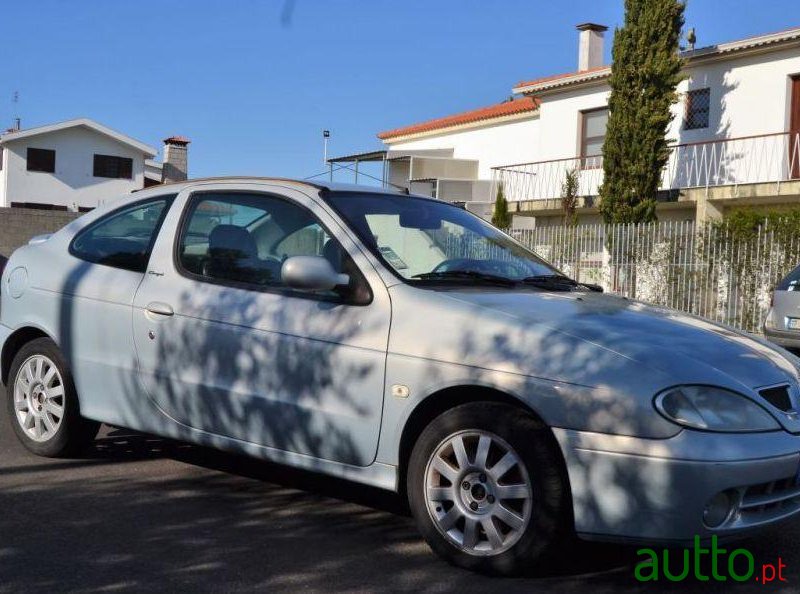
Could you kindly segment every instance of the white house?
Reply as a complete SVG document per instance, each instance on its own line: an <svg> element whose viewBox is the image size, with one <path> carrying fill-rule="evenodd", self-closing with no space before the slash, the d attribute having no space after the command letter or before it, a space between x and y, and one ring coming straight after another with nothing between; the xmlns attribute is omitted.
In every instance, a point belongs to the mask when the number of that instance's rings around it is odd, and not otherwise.
<svg viewBox="0 0 800 594"><path fill-rule="evenodd" d="M588 23L579 26L578 70L519 83L513 87L514 99L492 106L391 130L377 135L387 147L379 157L385 161L386 183L400 184L448 200L466 202L491 202L501 182L514 211L539 225L560 222L562 213L559 199L566 172L577 171L580 183L579 215L584 222L599 220L596 198L602 179L602 147L608 115L610 66L602 65L605 26ZM673 108L675 117L668 132L672 145L671 158L663 173L658 215L662 219L704 219L719 217L730 207L800 204L800 27L789 30L681 52L685 62L684 80L679 86L680 101Z"/></svg>
<svg viewBox="0 0 800 594"><path fill-rule="evenodd" d="M155 148L86 118L81 118L29 129L11 130L0 136L0 207L17 206L78 210L92 209L109 198L164 181L163 164L153 160L157 153ZM173 153L182 153L181 166L184 180L186 171L186 138L173 137L164 141L167 146L175 145Z"/></svg>

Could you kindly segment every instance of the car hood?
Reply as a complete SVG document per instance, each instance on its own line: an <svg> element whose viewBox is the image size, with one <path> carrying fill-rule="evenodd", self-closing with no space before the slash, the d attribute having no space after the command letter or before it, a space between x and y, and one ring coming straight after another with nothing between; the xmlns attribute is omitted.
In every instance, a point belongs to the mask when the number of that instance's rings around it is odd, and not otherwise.
<svg viewBox="0 0 800 594"><path fill-rule="evenodd" d="M518 323L530 327L538 326L594 344L635 362L666 374L677 383L712 383L736 388L735 384L750 389L797 379L797 371L783 351L758 338L697 317L615 296L598 293L555 293L532 290L528 291L468 291L446 292L447 297L470 305L488 309L517 319Z"/></svg>

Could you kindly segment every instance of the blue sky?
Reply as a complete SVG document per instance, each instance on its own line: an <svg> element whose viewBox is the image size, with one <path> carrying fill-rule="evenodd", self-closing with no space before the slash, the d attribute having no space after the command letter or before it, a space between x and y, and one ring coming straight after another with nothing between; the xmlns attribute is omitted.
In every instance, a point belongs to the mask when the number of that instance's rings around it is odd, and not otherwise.
<svg viewBox="0 0 800 594"><path fill-rule="evenodd" d="M18 114L26 128L75 117L89 117L157 147L165 136L180 134L190 137L191 175L259 174L303 177L322 171L322 128L332 130L331 154L346 154L380 147L376 132L497 102L507 98L514 82L575 69L577 54L576 23L591 21L613 26L621 24L623 0L526 1L426 0L287 0L259 0L111 1L4 0L2 9L4 69L0 78L0 126L6 128ZM686 26L695 26L700 46L800 25L796 0L689 0ZM11 103L14 90L20 92L18 105Z"/></svg>

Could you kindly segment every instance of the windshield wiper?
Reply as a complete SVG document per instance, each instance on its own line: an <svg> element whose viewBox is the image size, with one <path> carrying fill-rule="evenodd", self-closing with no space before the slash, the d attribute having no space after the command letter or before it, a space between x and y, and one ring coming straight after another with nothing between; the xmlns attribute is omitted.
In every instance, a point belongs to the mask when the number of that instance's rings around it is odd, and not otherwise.
<svg viewBox="0 0 800 594"><path fill-rule="evenodd" d="M415 274L411 277L423 280L471 280L507 286L513 286L517 284L515 280L505 277L476 271L466 270L454 270L450 271L431 272Z"/></svg>
<svg viewBox="0 0 800 594"><path fill-rule="evenodd" d="M521 283L529 284L546 289L568 291L578 287L584 287L594 292L602 292L602 288L596 285L578 282L564 275L556 274L552 275L537 275L524 278Z"/></svg>

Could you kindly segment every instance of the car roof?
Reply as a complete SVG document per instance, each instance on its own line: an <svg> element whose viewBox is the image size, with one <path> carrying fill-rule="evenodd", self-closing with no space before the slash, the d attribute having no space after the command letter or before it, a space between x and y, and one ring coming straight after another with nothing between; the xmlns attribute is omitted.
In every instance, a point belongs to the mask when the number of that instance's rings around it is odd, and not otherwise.
<svg viewBox="0 0 800 594"><path fill-rule="evenodd" d="M131 193L116 196L102 204L93 211L99 214L108 212L132 203L169 194L177 194L186 189L219 183L224 184L259 184L257 183L288 185L307 190L339 192L381 194L388 196L397 196L412 197L440 201L429 196L414 194L392 188L321 181L304 180L289 178L258 176L220 176L189 179L184 181L160 184L132 191Z"/></svg>
<svg viewBox="0 0 800 594"><path fill-rule="evenodd" d="M290 178L258 176L220 176L189 179L184 181L165 183L135 191L134 193L156 191L164 188L174 192L179 192L186 188L197 184L218 183L257 183L261 182L268 183L273 182L303 186L320 190L358 192L381 193L398 195L406 193L395 189L382 187L313 180L306 180Z"/></svg>

